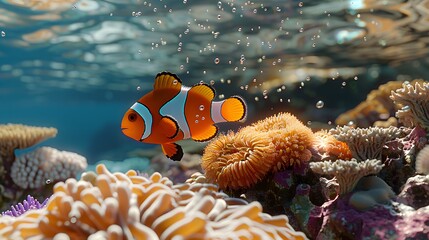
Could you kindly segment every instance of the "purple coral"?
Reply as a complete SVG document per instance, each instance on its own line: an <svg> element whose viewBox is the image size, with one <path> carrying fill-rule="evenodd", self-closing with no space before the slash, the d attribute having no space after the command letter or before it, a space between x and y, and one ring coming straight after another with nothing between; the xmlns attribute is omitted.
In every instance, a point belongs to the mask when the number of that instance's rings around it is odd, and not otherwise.
<svg viewBox="0 0 429 240"><path fill-rule="evenodd" d="M23 200L23 202L11 207L11 210L7 210L0 215L6 215L14 217L17 217L32 209L40 209L46 206L47 203L49 198L46 199L41 203L36 199L30 195L29 196L28 194L27 199Z"/></svg>

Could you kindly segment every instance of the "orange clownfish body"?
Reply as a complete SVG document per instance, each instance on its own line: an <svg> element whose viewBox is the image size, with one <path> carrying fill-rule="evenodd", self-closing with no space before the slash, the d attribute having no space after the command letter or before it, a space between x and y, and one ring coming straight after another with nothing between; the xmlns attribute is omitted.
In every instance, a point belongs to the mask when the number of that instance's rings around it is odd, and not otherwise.
<svg viewBox="0 0 429 240"><path fill-rule="evenodd" d="M153 90L138 100L125 114L122 120L121 128L123 133L127 136L135 140L147 143L157 144L161 144L164 154L169 158L176 161L182 160L183 152L182 147L174 142L190 138L196 141L206 141L211 139L216 136L218 129L214 124L221 122L242 121L246 116L246 105L244 101L241 97L236 96L220 101L213 101L215 96L215 92L213 88L206 84L198 84L192 87L183 86L181 80L174 74L167 72L162 72L156 76Z"/></svg>

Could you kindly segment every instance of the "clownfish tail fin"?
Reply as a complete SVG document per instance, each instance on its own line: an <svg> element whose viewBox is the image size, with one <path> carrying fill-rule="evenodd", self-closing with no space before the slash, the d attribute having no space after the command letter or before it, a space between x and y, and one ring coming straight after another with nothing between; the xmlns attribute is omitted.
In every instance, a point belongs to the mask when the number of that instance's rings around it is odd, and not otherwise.
<svg viewBox="0 0 429 240"><path fill-rule="evenodd" d="M221 114L224 119L229 122L240 121L244 121L246 117L247 113L247 106L245 102L241 97L237 96L233 96L223 101L221 108Z"/></svg>

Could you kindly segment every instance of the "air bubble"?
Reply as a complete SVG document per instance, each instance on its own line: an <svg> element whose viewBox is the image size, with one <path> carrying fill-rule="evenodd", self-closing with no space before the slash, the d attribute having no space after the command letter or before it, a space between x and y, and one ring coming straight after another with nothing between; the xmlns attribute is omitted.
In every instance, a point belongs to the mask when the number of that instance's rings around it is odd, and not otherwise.
<svg viewBox="0 0 429 240"><path fill-rule="evenodd" d="M224 94L220 94L219 97L219 99L224 99Z"/></svg>
<svg viewBox="0 0 429 240"><path fill-rule="evenodd" d="M52 181L49 179L48 178L45 182L46 184L50 184Z"/></svg>
<svg viewBox="0 0 429 240"><path fill-rule="evenodd" d="M254 101L259 101L259 97L256 96L254 99L256 100Z"/></svg>
<svg viewBox="0 0 429 240"><path fill-rule="evenodd" d="M215 64L219 64L220 61L219 58L215 58L214 61Z"/></svg>
<svg viewBox="0 0 429 240"><path fill-rule="evenodd" d="M210 85L214 85L215 83L215 81L214 80L210 80Z"/></svg>
<svg viewBox="0 0 429 240"><path fill-rule="evenodd" d="M179 82L176 80L177 79L173 80L173 84L175 85Z"/></svg>
<svg viewBox="0 0 429 240"><path fill-rule="evenodd" d="M141 86L137 86L136 89L138 91L142 90L141 89Z"/></svg>
<svg viewBox="0 0 429 240"><path fill-rule="evenodd" d="M304 3L303 5L303 2L299 2L298 5L299 7L303 7Z"/></svg>
<svg viewBox="0 0 429 240"><path fill-rule="evenodd" d="M307 124L307 125L311 125L312 123L312 121L308 121Z"/></svg>
<svg viewBox="0 0 429 240"><path fill-rule="evenodd" d="M320 100L316 103L316 108L318 108L319 109L324 107L324 102Z"/></svg>
<svg viewBox="0 0 429 240"><path fill-rule="evenodd" d="M6 33L3 31L1 31L1 36L4 37L6 36Z"/></svg>
<svg viewBox="0 0 429 240"><path fill-rule="evenodd" d="M202 117L201 120L205 120L205 117Z"/></svg>
<svg viewBox="0 0 429 240"><path fill-rule="evenodd" d="M346 81L342 82L342 86L344 87L348 84L345 82Z"/></svg>
<svg viewBox="0 0 429 240"><path fill-rule="evenodd" d="M196 120L195 119L195 123L198 123L200 121Z"/></svg>
<svg viewBox="0 0 429 240"><path fill-rule="evenodd" d="M355 75L354 80L358 80L358 77L356 76Z"/></svg>
<svg viewBox="0 0 429 240"><path fill-rule="evenodd" d="M73 224L77 222L77 218L74 216L73 215L70 219L70 223L74 223Z"/></svg>

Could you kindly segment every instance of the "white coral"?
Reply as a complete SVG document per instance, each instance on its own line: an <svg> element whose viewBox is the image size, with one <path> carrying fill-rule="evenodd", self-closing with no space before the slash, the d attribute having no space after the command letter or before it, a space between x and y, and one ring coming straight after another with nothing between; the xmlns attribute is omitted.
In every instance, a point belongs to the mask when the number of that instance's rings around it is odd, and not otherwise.
<svg viewBox="0 0 429 240"><path fill-rule="evenodd" d="M14 182L23 189L36 189L48 183L67 179L71 177L75 177L87 167L87 162L86 158L78 154L72 152L62 151L49 147L42 147L34 151L20 156L14 161L11 170L11 176Z"/></svg>
<svg viewBox="0 0 429 240"><path fill-rule="evenodd" d="M317 174L333 176L335 177L339 185L340 189L339 191L340 195L350 192L353 190L357 183L362 177L373 174L377 174L382 169L383 165L380 160L375 159L358 162L356 159L353 159L348 161L344 160L329 161L319 162L311 162L310 165L311 170Z"/></svg>

